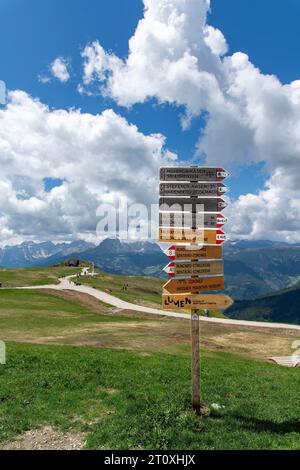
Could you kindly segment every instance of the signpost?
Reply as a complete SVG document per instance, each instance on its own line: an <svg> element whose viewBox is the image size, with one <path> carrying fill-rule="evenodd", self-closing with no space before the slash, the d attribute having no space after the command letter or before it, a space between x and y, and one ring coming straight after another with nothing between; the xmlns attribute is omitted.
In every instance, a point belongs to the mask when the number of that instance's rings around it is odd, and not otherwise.
<svg viewBox="0 0 300 470"><path fill-rule="evenodd" d="M199 212L217 212L221 211L227 207L227 203L221 198L209 198L173 197L175 198L167 197L161 197L159 200L159 207L160 211L170 212L174 211Z"/></svg>
<svg viewBox="0 0 300 470"><path fill-rule="evenodd" d="M224 290L224 276L215 276L211 277L194 277L182 279L173 279L167 282L163 287L167 292L172 294L183 293L193 293L211 291L217 291Z"/></svg>
<svg viewBox="0 0 300 470"><path fill-rule="evenodd" d="M206 182L219 182L225 179L230 176L228 172L222 168L212 168L190 167L166 167L160 169L160 181L183 181L193 182L197 181Z"/></svg>
<svg viewBox="0 0 300 470"><path fill-rule="evenodd" d="M208 310L212 309L225 310L232 306L234 302L230 297L223 294L211 294L207 295L203 294L163 294L162 298L163 304L163 308L167 310L184 309L182 310L193 309Z"/></svg>
<svg viewBox="0 0 300 470"><path fill-rule="evenodd" d="M218 259L222 258L222 250L221 246L203 246L202 248L193 246L180 246L172 245L167 249L163 252L172 260L183 260L206 259Z"/></svg>
<svg viewBox="0 0 300 470"><path fill-rule="evenodd" d="M204 261L200 262L188 262L170 263L163 269L167 274L172 277L181 276L197 276L202 274L211 275L223 274L224 270L223 269L223 261Z"/></svg>
<svg viewBox="0 0 300 470"><path fill-rule="evenodd" d="M173 212L169 213L163 213L163 212L159 214L159 227L168 227L172 228L177 227L186 227L190 228L194 227L199 228L220 228L227 223L227 218L221 214L199 213L194 214L192 213L182 213L184 212L177 213Z"/></svg>
<svg viewBox="0 0 300 470"><path fill-rule="evenodd" d="M221 246L226 240L226 236L220 228L228 221L220 212L227 207L227 203L220 197L227 192L226 186L222 183L230 174L222 168L178 167L166 167L160 169L159 230L159 241L173 244L164 252L168 257L177 263L169 263L164 270L173 278L164 285L163 302L163 308L167 310L191 310L192 373L192 405L195 412L200 415L201 409L200 384L200 310L220 309L224 310L234 303L231 298L222 294L200 294L201 292L220 291L224 290L224 275ZM176 276L187 276L180 279Z"/></svg>
<svg viewBox="0 0 300 470"><path fill-rule="evenodd" d="M207 230L199 229L177 228L159 228L159 241L165 243L175 242L182 243L182 242L199 244L206 245L219 245L223 244L226 240L226 236L222 230Z"/></svg>
<svg viewBox="0 0 300 470"><path fill-rule="evenodd" d="M185 196L208 197L216 197L221 196L227 192L227 189L225 185L221 183L160 183L160 196Z"/></svg>

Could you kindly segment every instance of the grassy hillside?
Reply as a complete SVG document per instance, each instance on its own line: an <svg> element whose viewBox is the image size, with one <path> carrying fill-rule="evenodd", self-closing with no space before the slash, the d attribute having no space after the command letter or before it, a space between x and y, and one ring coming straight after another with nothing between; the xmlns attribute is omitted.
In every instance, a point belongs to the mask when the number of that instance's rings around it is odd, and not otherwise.
<svg viewBox="0 0 300 470"><path fill-rule="evenodd" d="M138 276L120 276L107 274L100 272L98 276L94 278L86 277L80 277L80 283L91 286L103 291L107 292L116 297L133 304L158 308L162 308L162 289L167 280L161 280L152 277ZM212 310L208 313L210 317L219 318L227 318L224 314L216 310ZM188 309L185 313L189 313ZM204 311L202 311L202 315L204 315ZM127 288L124 290L124 285Z"/></svg>
<svg viewBox="0 0 300 470"><path fill-rule="evenodd" d="M0 290L0 328L2 340L39 343L43 344L80 345L122 349L129 349L145 353L150 353L158 351L174 354L188 354L190 342L190 322L167 317L151 316L132 311L120 311L103 304L96 299L81 293L45 290L41 291L29 290L31 291ZM209 349L229 351L257 358L265 359L273 355L282 355L290 353L291 341L296 338L297 332L265 330L220 324L201 323L201 344Z"/></svg>
<svg viewBox="0 0 300 470"><path fill-rule="evenodd" d="M89 348L56 347L8 344L8 365L0 367L0 442L8 441L24 431L47 425L69 431L86 433L87 449L155 449L159 450L234 449L300 449L299 426L298 393L300 382L299 370L292 370L241 358L228 354L203 351L202 356L202 387L203 399L207 404L216 403L224 406L218 416L212 415L198 418L190 411L190 359L186 356L154 353L146 357L134 352Z"/></svg>
<svg viewBox="0 0 300 470"><path fill-rule="evenodd" d="M296 324L300 324L300 289L298 288L278 292L278 293L259 298L251 301L243 301L237 302L227 311L227 315L233 318L249 320L264 321L285 323Z"/></svg>
<svg viewBox="0 0 300 470"><path fill-rule="evenodd" d="M0 291L0 323L1 339L7 341L7 365L0 367L0 444L9 442L26 431L49 426L67 432L84 434L88 449L280 449L300 449L299 428L299 412L296 406L300 379L299 370L285 369L265 362L269 356L289 354L292 340L297 338L297 332L264 330L227 325L201 324L202 364L201 369L203 400L208 405L215 403L224 406L218 416L208 414L201 418L195 417L190 408L190 322L176 319L151 317L133 312L119 311L116 315L115 310L81 293L52 291L17 291L8 289Z"/></svg>
<svg viewBox="0 0 300 470"><path fill-rule="evenodd" d="M108 292L117 297L128 302L147 305L152 305L156 307L161 305L161 297L163 284L166 282L152 277L132 276L124 276L112 275L99 272L98 276L94 278L84 277L79 278L81 283L96 287L97 289ZM126 290L124 290L124 286L128 286Z"/></svg>
<svg viewBox="0 0 300 470"><path fill-rule="evenodd" d="M15 340L36 341L44 342L58 340L63 337L67 343L69 337L76 335L76 332L91 332L101 329L103 323L110 324L116 322L120 323L130 321L130 318L112 315L110 311L107 307L96 300L94 302L85 296L79 296L61 292L32 290L28 291L7 290L0 291L0 321L1 339L6 340L11 339Z"/></svg>
<svg viewBox="0 0 300 470"><path fill-rule="evenodd" d="M57 284L59 277L75 274L82 269L60 266L55 267L41 268L10 269L0 269L0 283L2 283L2 287L13 287L34 286L52 284Z"/></svg>
<svg viewBox="0 0 300 470"><path fill-rule="evenodd" d="M95 278L85 277L80 277L80 283L92 286L100 290L111 293L114 296L133 304L161 308L161 297L163 284L166 282L153 277L133 276L121 276L106 274L99 271L99 275ZM35 286L51 284L57 284L60 277L76 274L81 272L82 268L72 268L62 265L48 268L36 268L0 270L0 284L2 281L2 289L6 289L12 287ZM226 317L218 311L211 311L209 316L216 317ZM124 289L125 284L127 286L125 291ZM81 262L85 266L88 264ZM18 298L22 295L21 293Z"/></svg>

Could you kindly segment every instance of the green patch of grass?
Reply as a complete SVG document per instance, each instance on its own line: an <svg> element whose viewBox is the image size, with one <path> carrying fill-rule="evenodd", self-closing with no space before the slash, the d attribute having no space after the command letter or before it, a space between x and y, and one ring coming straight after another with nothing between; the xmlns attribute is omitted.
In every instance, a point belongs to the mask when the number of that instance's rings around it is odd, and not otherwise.
<svg viewBox="0 0 300 470"><path fill-rule="evenodd" d="M64 429L75 429L88 431L87 449L155 449L159 450L236 449L300 449L300 413L297 405L300 380L299 369L289 369L245 359L228 354L207 352L202 352L202 394L206 404L219 403L225 407L218 416L195 417L190 408L190 357L155 353L145 357L133 352L86 348L21 345L10 343L7 348L7 366L0 366L0 441L6 441L27 430L34 429L47 424Z"/></svg>
<svg viewBox="0 0 300 470"><path fill-rule="evenodd" d="M219 318L226 319L228 318L225 314L220 311L216 310L211 310L210 309L208 317L209 316L211 318Z"/></svg>
<svg viewBox="0 0 300 470"><path fill-rule="evenodd" d="M162 287L165 281L149 277L135 276L119 276L99 273L98 277L93 278L85 277L80 277L80 282L94 287L100 290L105 291L110 290L112 295L130 303L138 304L142 302L146 302L160 306L161 302ZM128 289L124 290L124 285L128 285Z"/></svg>
<svg viewBox="0 0 300 470"><path fill-rule="evenodd" d="M39 268L10 269L0 269L0 282L4 288L15 287L20 287L35 286L51 284L58 284L58 279L61 277L75 274L81 271L81 268L75 268L60 266L55 267Z"/></svg>
<svg viewBox="0 0 300 470"><path fill-rule="evenodd" d="M76 301L67 300L55 296L40 290L15 290L5 289L0 292L0 325L1 337L5 339L9 335L16 333L19 337L27 333L43 336L58 335L67 329L70 333L74 329L79 327L83 328L91 325L106 322L122 322L131 321L133 320L124 316L120 317L107 315L107 309L103 308L103 314L93 311L93 308L88 308L81 305Z"/></svg>

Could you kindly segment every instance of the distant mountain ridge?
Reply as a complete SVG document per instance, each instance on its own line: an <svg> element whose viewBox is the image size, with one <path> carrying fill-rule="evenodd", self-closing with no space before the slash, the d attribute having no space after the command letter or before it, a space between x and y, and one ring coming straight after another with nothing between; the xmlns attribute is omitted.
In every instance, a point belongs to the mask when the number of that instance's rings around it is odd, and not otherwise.
<svg viewBox="0 0 300 470"><path fill-rule="evenodd" d="M105 239L99 246L89 250L84 253L85 259L93 262L101 269L112 274L145 275L162 276L162 268L166 263L166 258L159 246L155 243L139 241L140 242L124 243L117 239Z"/></svg>
<svg viewBox="0 0 300 470"><path fill-rule="evenodd" d="M94 246L94 245L81 240L79 241L75 241L71 243L60 243L56 244L49 242L36 243L31 241L23 242L21 245L9 246L0 249L0 266L6 268L23 268L39 266L45 262L45 266L51 266L47 262L47 260L54 256L63 257L67 257L75 252L80 253Z"/></svg>

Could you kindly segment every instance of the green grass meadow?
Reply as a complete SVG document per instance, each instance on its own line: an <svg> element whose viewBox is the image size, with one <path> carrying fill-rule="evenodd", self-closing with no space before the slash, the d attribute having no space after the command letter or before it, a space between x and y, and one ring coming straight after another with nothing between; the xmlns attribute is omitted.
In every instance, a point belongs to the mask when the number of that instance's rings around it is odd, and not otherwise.
<svg viewBox="0 0 300 470"><path fill-rule="evenodd" d="M70 267L56 266L58 267L42 268L35 268L13 269L0 269L0 282L4 288L14 287L41 286L49 284L58 284L59 277L71 275L75 274L81 271L81 268L74 268Z"/></svg>
<svg viewBox="0 0 300 470"><path fill-rule="evenodd" d="M79 327L83 328L88 325L92 324L97 325L103 322L123 322L130 321L131 318L115 316L107 316L107 309L98 302L100 310L96 311L81 305L77 302L63 299L50 294L42 290L20 290L6 289L0 292L0 331L3 339L12 332L18 332L20 335L33 332L37 335L61 333L67 329L71 331L75 328ZM103 314L100 313L102 308Z"/></svg>
<svg viewBox="0 0 300 470"><path fill-rule="evenodd" d="M299 393L300 379L299 370L291 370L230 355L203 351L202 356L202 398L207 404L216 403L225 406L218 415L196 417L190 409L190 362L188 357L155 353L146 357L134 352L89 348L35 346L9 343L7 366L0 366L0 441L6 441L23 432L47 424L66 430L78 430L88 432L87 449L156 449L160 450L233 449L300 449Z"/></svg>
<svg viewBox="0 0 300 470"><path fill-rule="evenodd" d="M124 276L111 275L100 272L98 276L94 278L84 277L80 277L80 282L96 288L103 291L110 290L111 294L127 302L137 304L143 302L147 302L156 306L161 306L161 296L162 288L166 281L150 277ZM123 289L124 285L128 285L128 290Z"/></svg>
<svg viewBox="0 0 300 470"><path fill-rule="evenodd" d="M85 432L87 440L86 449L132 450L136 449L159 450L300 449L300 411L299 406L300 370L281 367L266 362L269 342L273 350L285 351L296 337L292 332L260 332L250 329L236 329L229 325L202 325L202 341L207 340L201 352L201 377L202 399L207 412L199 418L191 411L191 383L189 322L181 320L140 316L134 312L117 311L88 296L72 292L0 289L0 340L5 340L7 347L7 364L0 366L0 443L9 443L25 432L49 426L65 431ZM104 289L106 284L116 296L117 288L126 300L133 301L137 291L146 301L153 302L161 281L154 286L146 279L128 278L129 292L122 292L123 279L115 278L111 283L107 274L107 278L88 281ZM68 273L69 268L55 268L48 270L30 271L24 282L46 283ZM21 282L24 272L18 270L10 275L12 284ZM219 404L222 408L217 412L212 410L211 404ZM257 359L249 354L257 354L264 347L265 351Z"/></svg>

